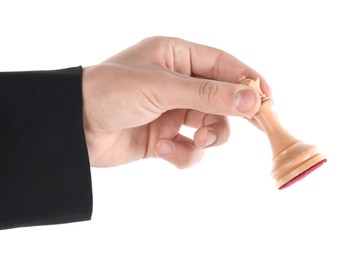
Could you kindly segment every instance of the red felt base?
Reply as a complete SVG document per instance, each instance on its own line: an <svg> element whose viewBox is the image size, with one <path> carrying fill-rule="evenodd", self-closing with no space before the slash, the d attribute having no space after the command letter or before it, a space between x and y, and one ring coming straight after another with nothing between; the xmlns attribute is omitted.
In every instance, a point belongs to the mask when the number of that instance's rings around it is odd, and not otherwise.
<svg viewBox="0 0 361 260"><path fill-rule="evenodd" d="M290 181L279 187L279 190L281 190L290 186L298 181L302 179L308 175L316 169L318 168L328 160L326 159L323 160L317 163L305 171L294 178L290 180Z"/></svg>

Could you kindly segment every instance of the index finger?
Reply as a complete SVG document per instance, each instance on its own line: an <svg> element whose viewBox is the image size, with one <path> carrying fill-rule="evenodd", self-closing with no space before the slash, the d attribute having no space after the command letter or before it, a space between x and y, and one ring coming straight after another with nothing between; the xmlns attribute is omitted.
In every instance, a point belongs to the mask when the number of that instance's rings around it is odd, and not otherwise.
<svg viewBox="0 0 361 260"><path fill-rule="evenodd" d="M253 69L230 54L219 49L179 39L173 39L171 42L171 48L173 53L172 58L172 69L177 72L191 76L204 78L233 83L239 83L239 78L242 76L253 79L260 78L262 91L268 96L271 96L271 89L263 77Z"/></svg>

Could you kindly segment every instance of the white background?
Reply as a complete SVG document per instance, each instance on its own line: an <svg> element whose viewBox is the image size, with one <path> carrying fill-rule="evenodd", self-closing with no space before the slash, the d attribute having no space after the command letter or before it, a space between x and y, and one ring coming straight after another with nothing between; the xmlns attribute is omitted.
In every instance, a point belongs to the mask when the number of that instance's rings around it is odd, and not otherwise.
<svg viewBox="0 0 361 260"><path fill-rule="evenodd" d="M0 259L174 259L338 259L361 259L360 162L360 94L361 43L360 34L361 16L359 1L255 1L194 1L145 1L13 1L0 2L0 71L15 70L52 69L81 65L85 66L95 64L148 36L157 35L174 36L219 48L231 53L263 74L273 88L274 108L286 129L298 138L318 146L328 159L327 163L307 178L286 190L278 191L270 177L271 163L271 150L266 136L241 118L231 118L231 139L223 146L208 150L203 161L190 169L180 170L164 161L150 159L110 169L92 169L94 200L93 221L72 224L14 229L0 232Z"/></svg>

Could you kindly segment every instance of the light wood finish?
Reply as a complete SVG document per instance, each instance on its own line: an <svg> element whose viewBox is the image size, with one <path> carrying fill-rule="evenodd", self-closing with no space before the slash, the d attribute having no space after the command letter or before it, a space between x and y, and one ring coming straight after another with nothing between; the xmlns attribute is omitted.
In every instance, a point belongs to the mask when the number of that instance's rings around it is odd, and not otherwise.
<svg viewBox="0 0 361 260"><path fill-rule="evenodd" d="M268 136L272 149L273 157L273 166L271 174L272 178L276 180L276 186L280 188L313 166L325 160L325 157L319 153L317 147L312 145L306 144L294 137L283 128L272 109L272 99L264 94L261 89L259 80L251 80L243 77L239 79L241 84L252 86L259 91L262 101L260 109L254 116L254 117Z"/></svg>

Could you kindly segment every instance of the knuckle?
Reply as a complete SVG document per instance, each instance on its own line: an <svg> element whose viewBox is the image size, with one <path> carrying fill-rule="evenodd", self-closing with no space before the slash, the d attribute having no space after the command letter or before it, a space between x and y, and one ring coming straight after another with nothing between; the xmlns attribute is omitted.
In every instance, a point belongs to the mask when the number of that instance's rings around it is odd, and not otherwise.
<svg viewBox="0 0 361 260"><path fill-rule="evenodd" d="M153 46L153 48L157 49L158 48L163 48L167 46L171 46L180 44L183 40L179 38L174 37L158 36L151 36L146 38L142 41Z"/></svg>
<svg viewBox="0 0 361 260"><path fill-rule="evenodd" d="M178 157L175 163L174 163L176 167L180 169L184 169L189 168L200 162L202 159L204 154L204 150L202 149L198 149L192 148L186 154L182 154L184 155Z"/></svg>
<svg viewBox="0 0 361 260"><path fill-rule="evenodd" d="M219 97L219 85L214 82L210 80L206 80L202 82L199 88L199 97L201 101L202 102L211 105L216 104Z"/></svg>
<svg viewBox="0 0 361 260"><path fill-rule="evenodd" d="M200 160L198 160L196 161L190 158L187 160L185 160L176 164L176 167L179 169L186 169L191 167L198 163L199 163Z"/></svg>
<svg viewBox="0 0 361 260"><path fill-rule="evenodd" d="M151 36L146 38L142 41L151 42L157 42L161 41L166 37L158 36Z"/></svg>
<svg viewBox="0 0 361 260"><path fill-rule="evenodd" d="M167 38L162 36L151 36L142 40L142 43L148 46L152 46L150 47L154 50L157 50L163 48L167 41Z"/></svg>

